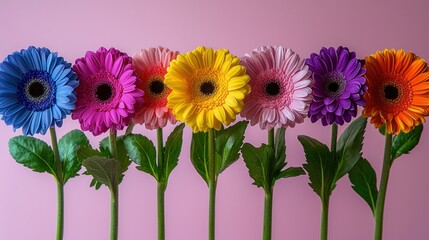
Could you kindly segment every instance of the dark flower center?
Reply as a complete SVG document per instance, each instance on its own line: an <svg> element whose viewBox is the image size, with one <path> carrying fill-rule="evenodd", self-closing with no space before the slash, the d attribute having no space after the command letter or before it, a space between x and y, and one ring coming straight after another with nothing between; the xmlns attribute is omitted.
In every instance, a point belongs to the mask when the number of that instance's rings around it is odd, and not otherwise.
<svg viewBox="0 0 429 240"><path fill-rule="evenodd" d="M20 81L17 91L17 95L19 100L28 110L35 111L41 111L45 110L49 108L55 103L56 87L49 73L45 71L41 71L35 70L36 71L31 71L24 75Z"/></svg>
<svg viewBox="0 0 429 240"><path fill-rule="evenodd" d="M273 97L277 96L280 92L280 86L277 81L272 81L265 85L265 91L268 96Z"/></svg>
<svg viewBox="0 0 429 240"><path fill-rule="evenodd" d="M149 88L152 93L157 94L157 95L162 93L164 90L164 83L160 80L155 80L150 83Z"/></svg>
<svg viewBox="0 0 429 240"><path fill-rule="evenodd" d="M43 96L46 92L47 91L46 86L45 86L39 81L32 81L28 87L28 92L31 97L35 99L37 99Z"/></svg>
<svg viewBox="0 0 429 240"><path fill-rule="evenodd" d="M333 93L334 93L339 89L340 85L336 82L332 82L328 84L328 90Z"/></svg>
<svg viewBox="0 0 429 240"><path fill-rule="evenodd" d="M391 85L387 85L384 89L384 94L386 99L393 100L395 100L399 95L398 88L395 88L397 87Z"/></svg>
<svg viewBox="0 0 429 240"><path fill-rule="evenodd" d="M215 90L215 86L213 82L209 80L204 82L200 85L200 92L207 96L213 94Z"/></svg>
<svg viewBox="0 0 429 240"><path fill-rule="evenodd" d="M101 101L105 101L109 100L112 96L113 95L113 91L112 86L106 83L104 83L97 86L96 91L96 97Z"/></svg>
<svg viewBox="0 0 429 240"><path fill-rule="evenodd" d="M346 82L345 78L341 73L335 72L330 72L325 76L324 93L330 97L335 98L342 94L345 88Z"/></svg>

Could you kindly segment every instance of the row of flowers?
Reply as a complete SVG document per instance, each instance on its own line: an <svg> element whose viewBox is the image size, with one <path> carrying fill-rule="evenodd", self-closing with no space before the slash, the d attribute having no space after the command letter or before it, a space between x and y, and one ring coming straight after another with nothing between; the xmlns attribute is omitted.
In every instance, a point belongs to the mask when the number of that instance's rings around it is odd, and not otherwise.
<svg viewBox="0 0 429 240"><path fill-rule="evenodd" d="M291 50L278 46L259 48L239 59L223 49L217 50L202 47L183 55L161 47L142 50L132 58L118 50L101 48L95 52L88 51L83 58L77 59L73 67L61 57L45 48L30 48L9 55L1 66L1 100L0 111L6 124L23 129L23 135L45 134L52 125L61 126L63 119L70 114L79 121L83 130L98 135L110 129L121 130L129 124L131 119L136 123L144 124L149 129L163 127L169 122L173 124L178 120L187 123L195 132L206 131L210 128L220 129L222 124L226 126L235 120L238 113L249 120L252 125L259 124L262 130L276 127L293 127L298 123L302 123L307 115L314 122L320 120L324 126L336 123L340 125L350 121L357 113L357 106L366 106L363 111L364 117L372 117L371 121L377 128L386 123L388 133L397 134L401 131L407 132L424 121L426 101L425 94L427 75L426 62L412 53L406 53L402 50L384 50L366 58L366 62L356 58L356 54L343 47L323 49L306 60ZM365 84L364 73L369 81Z"/></svg>
<svg viewBox="0 0 429 240"><path fill-rule="evenodd" d="M99 48L96 52L89 51L73 65L48 49L32 47L10 54L0 65L0 114L5 123L16 129L22 128L23 135L46 134L49 128L52 141L51 147L39 140L26 136L13 137L9 142L10 153L16 161L38 172L48 172L54 176L59 186L59 210L56 240L63 237L63 223L64 185L71 178L77 176L82 164L86 169L85 173L94 177L91 184L98 188L104 183L112 192L111 239L118 239L118 187L131 161L135 162L139 169L152 175L158 183L159 239L165 239L164 212L164 197L169 175L177 164L182 144L183 124L178 124L164 143L162 129L169 123L183 122L192 129L191 159L196 169L209 186L209 240L215 240L215 199L217 180L222 171L239 159L241 153L255 184L265 190L264 240L271 239L272 196L275 182L279 179L309 174L311 188L320 196L322 207L321 239L327 239L329 199L338 180L348 174L354 189L370 205L375 217L375 239L382 239L383 211L389 173L393 160L413 149L419 141L425 117L429 115L429 72L426 62L413 53L394 49L377 52L361 60L346 47L323 48L306 60L290 49L280 46L266 46L254 50L240 59L225 49L215 50L201 46L183 55L162 47L143 49L132 57L116 49ZM323 126L332 126L332 139L330 148L312 137L297 136L305 151L307 163L302 167L286 167L285 129L303 122L307 116L313 123L320 120ZM367 117L386 137L385 155L380 187L376 186L375 173L368 161L361 156ZM66 135L58 142L54 127L60 127L67 115L79 121L82 131L89 131L95 136L109 131L109 137L100 142L100 149L94 149L81 131L75 130ZM268 142L257 148L243 141L248 121L242 121L225 129L235 121L237 114L268 133ZM157 131L157 148L146 136L132 133L135 124L142 124L148 129ZM338 139L338 126L352 121L358 114L358 106L363 106L362 116L353 121ZM125 129L124 135L117 137L117 130Z"/></svg>

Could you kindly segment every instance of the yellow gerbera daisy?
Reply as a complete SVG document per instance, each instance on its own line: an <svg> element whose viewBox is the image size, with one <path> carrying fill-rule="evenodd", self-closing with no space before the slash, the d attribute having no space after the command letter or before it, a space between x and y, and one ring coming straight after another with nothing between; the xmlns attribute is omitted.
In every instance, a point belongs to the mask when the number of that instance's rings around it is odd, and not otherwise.
<svg viewBox="0 0 429 240"><path fill-rule="evenodd" d="M249 84L248 86L249 77L246 73L245 67L239 64L240 60L231 54L225 49L214 50L210 48L200 47L188 53L179 55L176 60L172 60L165 76L165 84L172 90L168 98L167 107L171 108L177 120L184 122L193 129L193 132L207 131L212 128L219 130L222 125L228 125L236 119L236 115L241 112L243 105L243 98L252 91Z"/></svg>
<svg viewBox="0 0 429 240"><path fill-rule="evenodd" d="M363 111L363 116L367 117L371 117L371 121L377 129L386 123L386 132L390 134L397 134L402 131L406 133L425 121L424 117L429 114L429 75L427 63L412 52L405 53L402 49L398 50L390 49L392 50L385 49L385 50L366 57L366 62L365 66L367 70L366 74L368 90L365 94L366 105Z"/></svg>

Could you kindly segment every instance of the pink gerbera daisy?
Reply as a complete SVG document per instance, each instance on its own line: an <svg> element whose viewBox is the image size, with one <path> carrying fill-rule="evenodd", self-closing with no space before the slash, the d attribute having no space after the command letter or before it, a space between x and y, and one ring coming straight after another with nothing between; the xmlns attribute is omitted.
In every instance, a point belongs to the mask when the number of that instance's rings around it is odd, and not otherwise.
<svg viewBox="0 0 429 240"><path fill-rule="evenodd" d="M140 80L138 87L145 92L144 100L144 104L140 106L137 110L135 118L133 119L134 123L145 124L146 129L153 129L165 127L168 121L173 124L177 121L176 120L171 110L166 107L167 101L167 97L171 91L171 90L166 87L164 83L164 78L171 61L176 58L179 53L178 51L173 52L166 48L160 47L155 48L143 49L141 51L133 56L133 67L136 71Z"/></svg>
<svg viewBox="0 0 429 240"><path fill-rule="evenodd" d="M252 126L258 123L262 129L270 130L275 126L287 128L287 126L294 127L296 123L302 123L308 111L309 105L312 99L312 80L310 79L311 73L305 63L305 59L301 59L298 55L290 49L279 46L264 46L253 51L242 58L242 63L247 69L247 73L249 74L252 91L244 100L244 106L241 115L249 120Z"/></svg>
<svg viewBox="0 0 429 240"><path fill-rule="evenodd" d="M143 91L136 87L137 80L135 71L132 68L132 59L128 55L113 48L108 50L102 47L97 52L88 51L83 58L77 59L73 68L77 74L80 85L76 88L77 96L76 108L72 114L72 119L78 119L81 125L82 130L87 131L91 131L94 135L98 135L110 129L115 129L120 130L127 126L132 118L135 114L135 107L143 102Z"/></svg>

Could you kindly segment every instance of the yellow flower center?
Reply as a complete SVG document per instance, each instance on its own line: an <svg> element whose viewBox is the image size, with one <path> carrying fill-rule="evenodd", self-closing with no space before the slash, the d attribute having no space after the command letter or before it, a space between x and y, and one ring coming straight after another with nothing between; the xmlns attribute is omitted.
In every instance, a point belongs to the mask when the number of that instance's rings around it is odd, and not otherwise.
<svg viewBox="0 0 429 240"><path fill-rule="evenodd" d="M202 109L212 109L223 104L228 94L227 85L226 81L223 74L217 70L207 68L196 70L191 78L192 83L191 88L192 93L190 95L191 99L190 100L197 108Z"/></svg>

